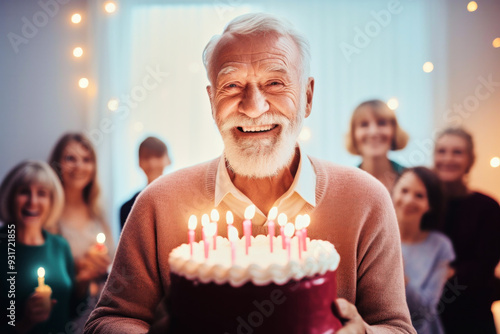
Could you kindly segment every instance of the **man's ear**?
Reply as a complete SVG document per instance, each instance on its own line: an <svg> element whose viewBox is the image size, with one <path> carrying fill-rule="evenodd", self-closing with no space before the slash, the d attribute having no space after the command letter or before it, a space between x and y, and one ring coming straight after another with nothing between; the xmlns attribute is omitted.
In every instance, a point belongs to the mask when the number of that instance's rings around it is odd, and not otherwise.
<svg viewBox="0 0 500 334"><path fill-rule="evenodd" d="M306 88L306 102L305 115L306 119L310 114L312 109L312 104L314 89L314 78L309 76L308 81Z"/></svg>

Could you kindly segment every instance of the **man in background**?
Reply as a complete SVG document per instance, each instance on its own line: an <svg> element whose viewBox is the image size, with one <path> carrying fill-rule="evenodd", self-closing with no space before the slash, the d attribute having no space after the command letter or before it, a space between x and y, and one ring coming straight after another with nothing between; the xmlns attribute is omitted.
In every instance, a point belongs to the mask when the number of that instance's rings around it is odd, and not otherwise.
<svg viewBox="0 0 500 334"><path fill-rule="evenodd" d="M168 154L168 150L166 144L158 138L150 136L141 143L139 147L139 166L144 172L147 178L147 185L151 184L156 179L163 174L164 169L171 164L171 161ZM120 221L122 229L136 199L140 192L139 191L129 200L122 205L120 211Z"/></svg>

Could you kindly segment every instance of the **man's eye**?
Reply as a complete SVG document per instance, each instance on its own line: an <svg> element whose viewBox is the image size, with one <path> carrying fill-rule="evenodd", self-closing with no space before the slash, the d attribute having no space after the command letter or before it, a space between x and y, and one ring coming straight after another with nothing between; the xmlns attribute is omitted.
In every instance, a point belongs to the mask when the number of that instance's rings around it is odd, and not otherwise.
<svg viewBox="0 0 500 334"><path fill-rule="evenodd" d="M238 87L237 84L233 83L229 84L225 87L230 88L237 88Z"/></svg>
<svg viewBox="0 0 500 334"><path fill-rule="evenodd" d="M281 83L277 81L274 81L272 82L268 85L274 86L281 85Z"/></svg>

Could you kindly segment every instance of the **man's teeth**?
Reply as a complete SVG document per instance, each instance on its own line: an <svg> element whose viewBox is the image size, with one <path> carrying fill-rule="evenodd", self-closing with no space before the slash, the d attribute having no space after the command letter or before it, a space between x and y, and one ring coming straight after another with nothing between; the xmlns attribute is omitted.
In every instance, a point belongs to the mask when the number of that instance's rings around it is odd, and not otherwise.
<svg viewBox="0 0 500 334"><path fill-rule="evenodd" d="M274 128L276 126L272 125L265 125L261 126L243 126L241 127L244 133L245 132L259 132L268 131Z"/></svg>

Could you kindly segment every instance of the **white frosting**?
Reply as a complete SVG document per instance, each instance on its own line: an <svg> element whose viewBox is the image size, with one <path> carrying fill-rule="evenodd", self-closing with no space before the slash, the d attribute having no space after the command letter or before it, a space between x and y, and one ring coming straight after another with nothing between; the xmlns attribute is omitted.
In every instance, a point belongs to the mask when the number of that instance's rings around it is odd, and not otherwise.
<svg viewBox="0 0 500 334"><path fill-rule="evenodd" d="M283 250L281 236L273 237L273 253L270 252L270 245L269 236L259 235L253 239L247 256L245 253L245 238L235 241L236 246L235 263L232 265L230 241L225 238L217 237L217 249L213 250L211 242L208 259L205 259L203 241L193 243L193 257L190 256L190 244L184 244L174 249L169 256L169 265L172 272L191 280L198 280L204 283L214 282L218 284L230 283L233 287L238 287L250 281L257 285L266 285L273 282L279 285L283 285L292 279L296 280L336 270L340 261L340 257L335 248L330 242L319 240L313 240L307 239L307 251L302 251L302 256L299 260L298 240L295 236L291 241L291 257L289 262L287 250Z"/></svg>

